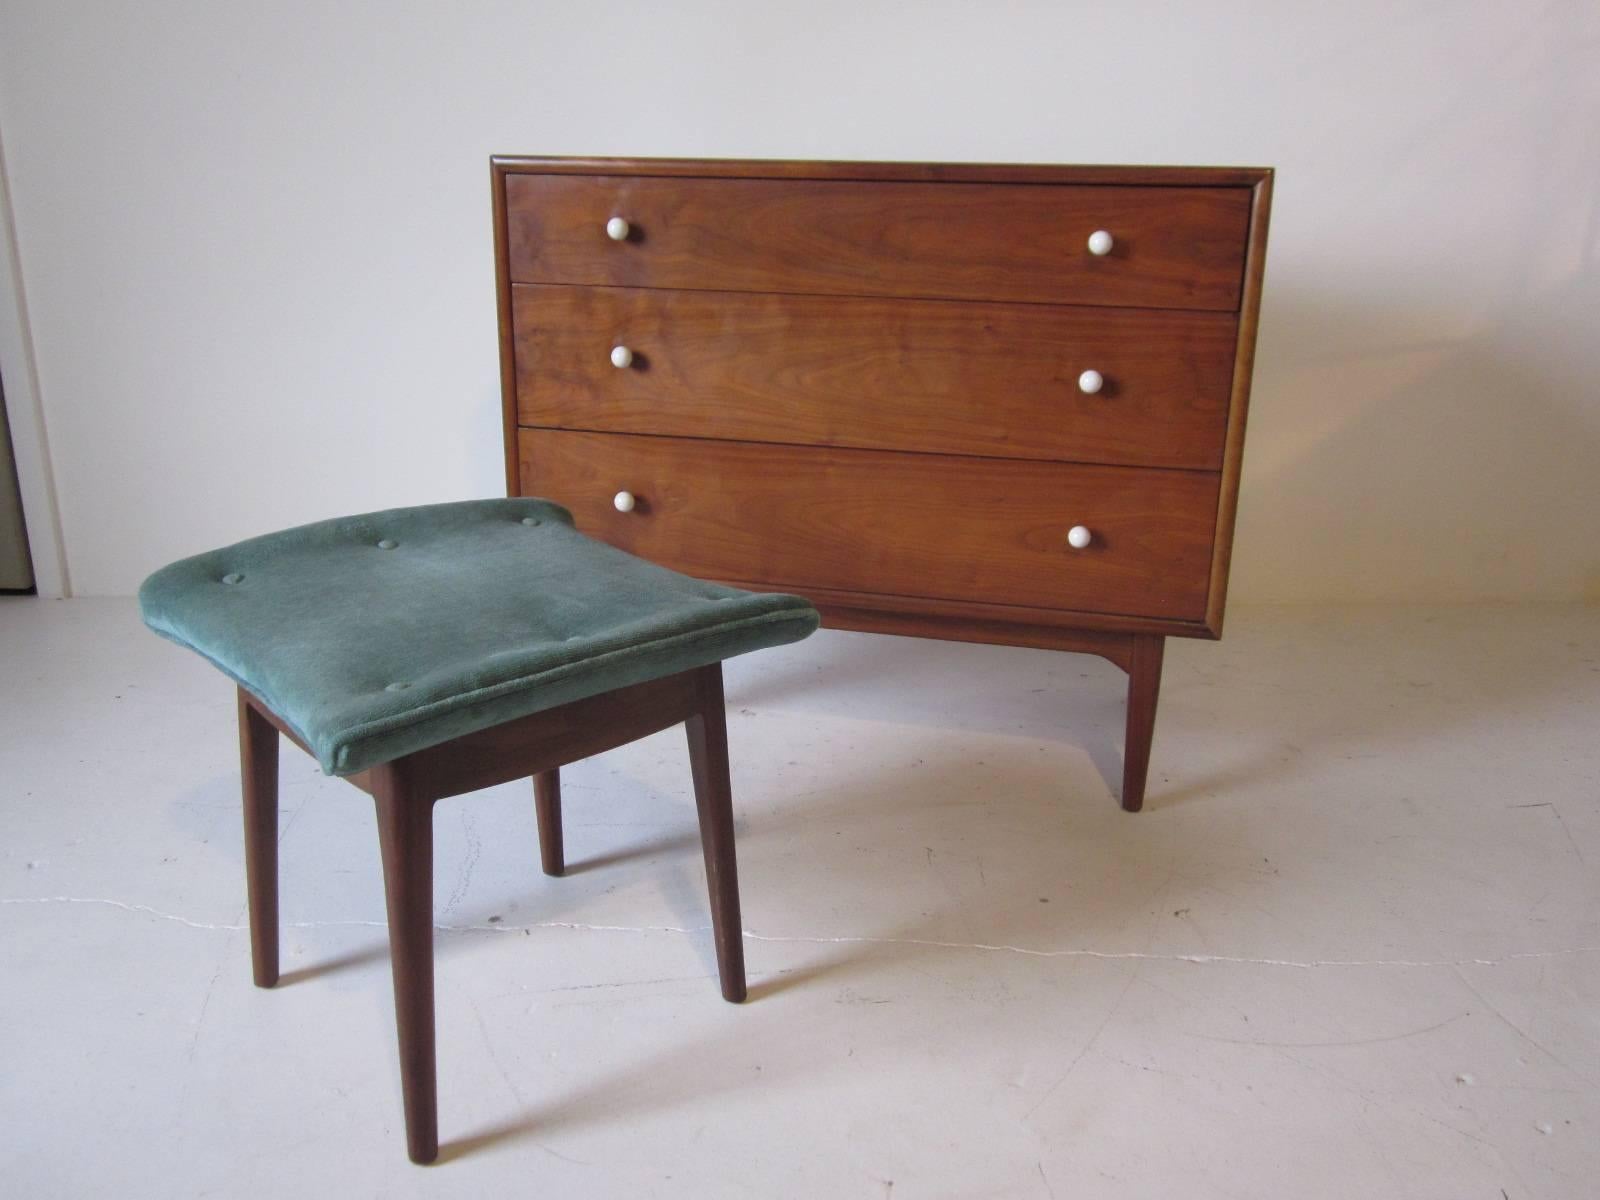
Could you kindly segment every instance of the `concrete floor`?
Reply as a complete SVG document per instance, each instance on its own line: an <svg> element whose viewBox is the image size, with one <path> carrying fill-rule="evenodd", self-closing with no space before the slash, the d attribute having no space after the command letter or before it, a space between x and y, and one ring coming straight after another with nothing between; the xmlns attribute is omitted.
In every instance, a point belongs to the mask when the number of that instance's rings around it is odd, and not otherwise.
<svg viewBox="0 0 1600 1200"><path fill-rule="evenodd" d="M252 988L244 913L231 686L208 665L141 630L131 601L0 600L0 1128L0 1180L16 1196L915 1197L1590 1197L1600 1188L1600 609L1234 610L1224 643L1170 642L1146 813L1119 812L1122 676L1090 657L833 633L730 664L728 689L751 1000L737 1008L718 999L682 734L672 731L567 770L569 878L539 874L529 788L515 785L441 804L436 821L441 1165L418 1169L405 1161L374 823L367 799L286 750L282 826L285 982L272 992Z"/></svg>

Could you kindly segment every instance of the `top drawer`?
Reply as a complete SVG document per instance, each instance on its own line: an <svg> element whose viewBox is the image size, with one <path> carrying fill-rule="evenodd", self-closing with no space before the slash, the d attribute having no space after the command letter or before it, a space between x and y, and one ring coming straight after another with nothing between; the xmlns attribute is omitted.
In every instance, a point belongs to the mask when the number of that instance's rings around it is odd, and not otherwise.
<svg viewBox="0 0 1600 1200"><path fill-rule="evenodd" d="M512 282L885 296L1230 310L1239 305L1250 198L1248 187L1218 187L856 182L517 174L505 179L510 275ZM1097 256L1088 246L1097 230L1111 234L1110 252ZM629 224L623 240L612 239L606 225L615 216Z"/></svg>

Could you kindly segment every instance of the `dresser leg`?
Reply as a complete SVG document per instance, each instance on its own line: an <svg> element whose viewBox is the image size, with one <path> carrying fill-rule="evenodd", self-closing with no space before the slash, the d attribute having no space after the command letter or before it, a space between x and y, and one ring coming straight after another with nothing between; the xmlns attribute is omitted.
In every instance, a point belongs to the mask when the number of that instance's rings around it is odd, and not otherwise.
<svg viewBox="0 0 1600 1200"><path fill-rule="evenodd" d="M1143 804L1158 697L1164 650L1164 636L1135 633L1132 637L1129 673L1122 807L1129 812L1139 811Z"/></svg>

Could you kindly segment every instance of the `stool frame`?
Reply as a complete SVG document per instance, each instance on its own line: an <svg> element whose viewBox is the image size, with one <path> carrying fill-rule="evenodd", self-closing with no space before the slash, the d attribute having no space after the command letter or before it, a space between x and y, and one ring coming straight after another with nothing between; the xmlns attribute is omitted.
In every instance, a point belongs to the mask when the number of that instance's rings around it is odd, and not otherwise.
<svg viewBox="0 0 1600 1200"><path fill-rule="evenodd" d="M433 954L433 804L446 798L532 776L542 871L555 877L564 873L559 768L680 723L685 724L709 894L722 997L737 1004L746 994L721 663L716 663L593 696L462 736L343 778L372 796L375 803L385 889L408 1155L417 1164L433 1162L438 1153ZM254 695L240 687L238 704L247 886L254 983L270 989L279 980L278 831L278 735L306 749L299 737Z"/></svg>

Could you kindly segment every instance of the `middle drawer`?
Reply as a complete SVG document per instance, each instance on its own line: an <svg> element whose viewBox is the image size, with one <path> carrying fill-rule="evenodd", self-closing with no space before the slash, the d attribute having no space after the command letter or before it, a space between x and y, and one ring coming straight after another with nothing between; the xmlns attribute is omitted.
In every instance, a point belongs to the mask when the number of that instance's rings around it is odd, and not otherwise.
<svg viewBox="0 0 1600 1200"><path fill-rule="evenodd" d="M548 427L1019 458L1217 470L1221 464L1237 324L1231 314L942 301L517 284L511 291L519 424ZM626 347L629 366L614 366L612 352Z"/></svg>

